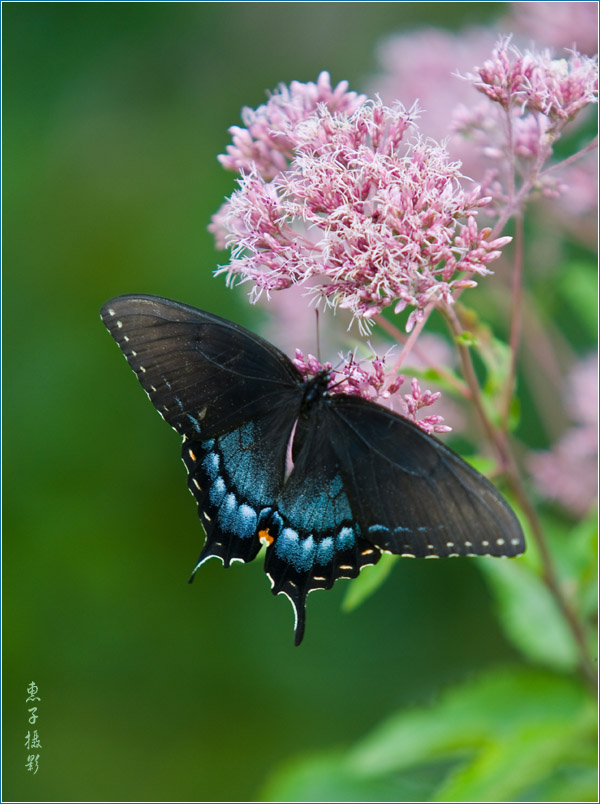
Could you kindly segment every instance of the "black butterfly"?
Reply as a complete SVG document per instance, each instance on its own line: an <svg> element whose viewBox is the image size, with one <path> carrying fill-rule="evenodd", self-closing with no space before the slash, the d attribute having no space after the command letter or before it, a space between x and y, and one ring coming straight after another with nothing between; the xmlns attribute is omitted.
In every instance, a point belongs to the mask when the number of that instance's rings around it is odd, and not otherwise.
<svg viewBox="0 0 600 804"><path fill-rule="evenodd" d="M183 304L152 296L121 296L105 304L101 316L159 413L183 438L183 459L188 471L188 485L196 500L207 537L195 570L211 557L219 557L227 568L233 561L250 562L265 544L265 568L275 594L284 593L295 607L295 643L300 644L304 633L306 596L311 590L331 588L337 578L354 578L363 566L375 564L383 552L426 558L468 555L517 556L525 550L524 538L516 517L493 485L444 445L407 420L378 405L354 396L329 393L327 371L305 382L291 361L270 343L230 321Z"/></svg>

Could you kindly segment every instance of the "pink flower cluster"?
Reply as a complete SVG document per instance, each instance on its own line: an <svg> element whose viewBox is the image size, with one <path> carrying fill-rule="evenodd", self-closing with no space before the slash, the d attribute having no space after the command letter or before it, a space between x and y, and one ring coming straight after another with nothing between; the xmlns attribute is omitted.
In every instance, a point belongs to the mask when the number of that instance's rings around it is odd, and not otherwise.
<svg viewBox="0 0 600 804"><path fill-rule="evenodd" d="M229 128L234 143L226 148L227 154L217 157L226 169L245 173L256 171L267 181L286 169L293 159L296 140L295 129L301 123L323 103L331 113L351 114L366 100L365 96L348 91L348 82L342 81L332 90L328 72L321 72L316 83L292 81L290 86L280 85L278 91L272 93L267 103L254 110L248 107L242 109L242 119L246 128L235 126Z"/></svg>
<svg viewBox="0 0 600 804"><path fill-rule="evenodd" d="M247 154L253 141L261 154L258 162L245 162L238 189L215 216L211 228L219 243L232 248L232 261L223 269L231 282L237 277L254 283L253 297L301 283L328 306L349 309L366 332L370 319L392 304L396 313L412 306L406 327L409 332L431 302L453 303L455 291L476 285L473 276L490 274L488 265L500 256L500 250L511 238L489 239L490 229L477 227L477 211L488 203L476 186L468 192L461 187L459 165L449 161L446 153L438 144L407 135L416 115L399 105L390 108L379 102L361 102L351 111L338 111L358 103L353 92L346 101L337 88L332 94L338 106L334 112L326 101L313 108L296 106L285 119L285 149L269 148L270 141L281 143L282 114L277 117L278 129L270 129L270 115L261 114L260 141L253 139L250 129L244 133ZM221 159L231 167L241 164L241 149ZM301 94L297 83L294 94ZM281 168L274 174L275 163Z"/></svg>
<svg viewBox="0 0 600 804"><path fill-rule="evenodd" d="M549 52L526 51L523 55L506 37L500 40L490 59L464 77L497 108L489 108L489 104L458 105L453 116L453 131L476 143L482 154L497 166L479 172L478 178L485 192L501 205L515 201L511 188L516 178L520 203L529 194L537 191L548 197L557 197L565 190L566 184L554 175L541 172L552 156L554 143L559 139L566 125L571 123L585 107L598 101L598 57L591 58L572 51L565 59L552 59ZM511 178L507 172L508 166L515 172Z"/></svg>
<svg viewBox="0 0 600 804"><path fill-rule="evenodd" d="M570 0L563 2L552 0L552 2L511 2L510 14L504 25L504 29L522 33L522 38L533 39L547 46L558 48L565 46L575 46L580 52L591 55L598 52L598 3L587 0L583 2L574 2Z"/></svg>
<svg viewBox="0 0 600 804"><path fill-rule="evenodd" d="M577 515L585 515L597 500L598 482L598 354L593 354L576 366L569 376L565 397L566 406L574 423L563 435L551 451L531 453L528 464L538 489L547 498L554 500L566 509Z"/></svg>
<svg viewBox="0 0 600 804"><path fill-rule="evenodd" d="M495 41L491 29L471 28L454 33L429 28L389 37L380 45L379 56L384 72L370 81L370 92L379 92L387 103L397 98L410 103L416 100L426 110L420 127L429 135L446 141L449 154L462 161L462 171L482 186L482 194L493 198L495 203L484 208L485 214L496 213L514 200L513 180L518 188L527 185L518 203L533 193L554 199L562 196L562 203L549 211L559 215L563 227L567 223L579 230L587 225L593 242L596 234L595 201L597 194L595 154L564 166L559 173L545 171L553 145L567 124L582 122L584 108L597 99L597 60L568 50L565 58L552 58L547 51L520 51L503 38L491 56ZM597 6L593 3L513 3L510 17L497 21L496 30L513 31L517 40L524 25L545 45L569 47L576 43L586 53L597 52ZM588 213L588 221L582 221L582 213ZM484 65L473 70L472 64ZM469 80L458 80L461 74Z"/></svg>
<svg viewBox="0 0 600 804"><path fill-rule="evenodd" d="M491 58L466 77L473 81L475 88L506 109L517 107L523 111L540 113L553 122L563 122L573 120L580 110L590 103L597 102L598 94L598 57L591 58L572 51L567 59L553 59L548 51L541 52L527 51L523 54L515 47L509 44L510 38L504 38L496 47Z"/></svg>
<svg viewBox="0 0 600 804"><path fill-rule="evenodd" d="M450 432L452 428L443 424L443 417L438 415L429 415L421 419L416 418L419 411L432 405L441 397L440 392L422 391L416 377L411 380L411 393L399 397L398 392L406 379L403 375L393 375L385 370L385 357L374 357L367 368L359 364L351 353L340 368L333 369L331 363L322 364L311 354L305 356L302 351L297 350L293 362L305 379L316 376L322 370L329 372L329 389L332 394L346 394L361 397L370 401L382 403L391 408L398 407L398 412L429 434Z"/></svg>

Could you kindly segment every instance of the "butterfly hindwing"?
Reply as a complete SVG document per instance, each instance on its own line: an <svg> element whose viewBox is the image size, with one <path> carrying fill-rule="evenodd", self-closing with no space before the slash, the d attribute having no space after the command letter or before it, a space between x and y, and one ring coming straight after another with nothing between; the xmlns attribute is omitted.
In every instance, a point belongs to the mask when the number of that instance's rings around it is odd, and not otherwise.
<svg viewBox="0 0 600 804"><path fill-rule="evenodd" d="M331 442L324 400L314 404L307 417L299 418L294 436L294 465L273 511L265 518L262 528L263 539L269 544L265 560L265 570L271 581L273 594L285 594L291 601L296 614L295 643L300 644L304 630L306 596L315 589L330 589L338 578L355 578L364 566L376 564L382 554L377 547L365 539L356 520L342 479L340 467Z"/></svg>
<svg viewBox="0 0 600 804"><path fill-rule="evenodd" d="M196 569L210 557L217 556L227 567L234 561L250 561L255 557L261 546L259 534L261 524L276 504L281 494L284 480L287 447L298 410L291 403L286 406L276 407L229 432L205 441L185 440L182 449L182 457L188 471L188 486L197 500L199 514L207 535Z"/></svg>
<svg viewBox="0 0 600 804"><path fill-rule="evenodd" d="M452 451L410 422L379 406L359 398L340 395L329 399L335 422L332 436L357 521L362 524L366 537L383 550L411 557L444 557L460 555L488 555L506 557L520 555L525 549L522 531L516 516L492 484Z"/></svg>

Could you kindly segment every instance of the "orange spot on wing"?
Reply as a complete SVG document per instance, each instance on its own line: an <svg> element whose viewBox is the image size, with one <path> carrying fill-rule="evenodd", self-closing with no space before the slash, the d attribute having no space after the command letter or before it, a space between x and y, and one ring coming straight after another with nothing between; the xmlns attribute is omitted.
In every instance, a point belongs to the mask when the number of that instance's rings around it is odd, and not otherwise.
<svg viewBox="0 0 600 804"><path fill-rule="evenodd" d="M262 544L268 547L273 543L274 539L270 534L268 528L259 531L259 539Z"/></svg>

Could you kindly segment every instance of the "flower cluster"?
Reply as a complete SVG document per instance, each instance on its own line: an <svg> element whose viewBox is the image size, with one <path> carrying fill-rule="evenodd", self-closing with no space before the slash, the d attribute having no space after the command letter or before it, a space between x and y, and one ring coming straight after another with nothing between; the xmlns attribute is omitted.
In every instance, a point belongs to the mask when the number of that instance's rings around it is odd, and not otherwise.
<svg viewBox="0 0 600 804"><path fill-rule="evenodd" d="M517 107L523 111L540 113L553 122L571 121L589 103L597 102L598 92L598 57L591 58L572 51L567 59L553 59L548 51L541 52L527 51L523 54L515 47L509 44L510 38L503 38L495 49L491 58L466 77L473 81L475 88L506 109Z"/></svg>
<svg viewBox="0 0 600 804"><path fill-rule="evenodd" d="M592 354L572 370L568 379L565 397L566 407L574 423L564 434L551 451L533 453L529 456L528 465L538 489L545 497L556 501L566 509L578 515L586 514L597 498L598 482L598 354Z"/></svg>
<svg viewBox="0 0 600 804"><path fill-rule="evenodd" d="M504 29L519 32L529 41L533 39L547 46L559 48L565 45L575 45L580 52L590 55L596 54L598 47L598 4L594 2L572 2L558 2L554 0L550 2L512 2L509 17L504 22Z"/></svg>
<svg viewBox="0 0 600 804"><path fill-rule="evenodd" d="M474 143L484 157L490 161L490 167L483 172L482 167L476 174L485 194L493 198L497 207L514 201L510 190L516 178L520 202L526 195L536 192L548 197L559 197L570 183L565 174L561 179L541 170L552 156L554 144L562 134L566 125L572 123L586 106L597 101L598 87L598 57L590 58L571 51L565 59L553 59L548 51L528 51L521 53L506 37L500 40L491 57L480 67L463 77L491 103L458 104L453 115L452 130ZM506 174L507 168L515 170L512 178ZM593 184L594 173L590 172L588 184Z"/></svg>
<svg viewBox="0 0 600 804"><path fill-rule="evenodd" d="M378 53L382 71L369 82L369 90L391 104L397 98L409 103L416 101L425 110L420 125L422 132L444 142L453 159L460 159L463 173L474 179L494 202L483 209L486 216L499 214L514 199L514 187L528 185L519 202L530 194L551 200L539 209L543 218L559 217L561 226L567 225L592 243L596 243L597 155L591 152L551 173L545 170L554 143L575 114L575 125L580 126L586 117L579 112L590 101L594 101L597 78L597 60L568 51L565 59L552 59L547 51L522 54L505 39L500 43L488 27L467 28L454 33L429 27L406 34L393 34L382 41ZM531 42L532 36L544 47L559 48L577 46L581 53L591 55L597 53L597 4L584 2L510 3L509 15L496 21L495 30L514 33L514 41ZM511 87L523 93L526 105L505 108L487 98L489 94L504 97ZM487 88L473 64L481 64ZM477 95L474 84L481 85ZM495 43L497 50L490 60Z"/></svg>
<svg viewBox="0 0 600 804"><path fill-rule="evenodd" d="M393 409L399 408L398 412L429 434L450 432L452 428L443 424L443 417L439 415L429 415L421 419L417 418L417 412L434 404L441 396L440 392L422 391L416 377L411 380L411 393L399 397L398 392L406 380L405 376L393 374L385 371L385 357L374 357L367 367L358 363L352 354L348 355L340 368L333 369L331 363L322 363L310 353L306 357L301 350L297 350L293 363L300 372L304 379L309 379L325 369L329 374L329 391L333 394L344 394L361 397L370 401L381 403Z"/></svg>
<svg viewBox="0 0 600 804"><path fill-rule="evenodd" d="M349 309L366 332L370 319L392 304L396 313L409 306L414 308L407 322L407 332L419 321L427 304L441 302L452 304L456 291L476 285L473 276L489 274L488 264L496 259L509 238L489 239L490 229L479 229L475 220L479 209L489 203L476 186L467 192L461 187L459 165L451 162L441 146L406 134L414 124L415 110L407 112L400 104L390 108L380 102L363 102L351 113L332 111L325 102L286 128L286 153L290 160L274 177L263 165L274 166L279 150L242 175L239 188L215 216L211 227L218 241L232 248L232 261L224 268L231 282L236 277L254 282L253 296L303 283L316 297L331 306ZM261 144L266 146L270 135L264 134Z"/></svg>
<svg viewBox="0 0 600 804"><path fill-rule="evenodd" d="M226 147L227 153L218 157L222 165L228 169L245 173L256 171L265 179L269 180L285 169L293 158L296 141L295 132L297 126L305 120L322 104L332 113L350 114L366 100L365 96L348 91L348 82L342 81L332 90L329 74L323 71L316 82L302 83L294 80L288 87L282 83L277 91L272 93L267 103L254 110L248 107L242 109L242 118L247 128L231 126L229 132L232 136L233 144Z"/></svg>

